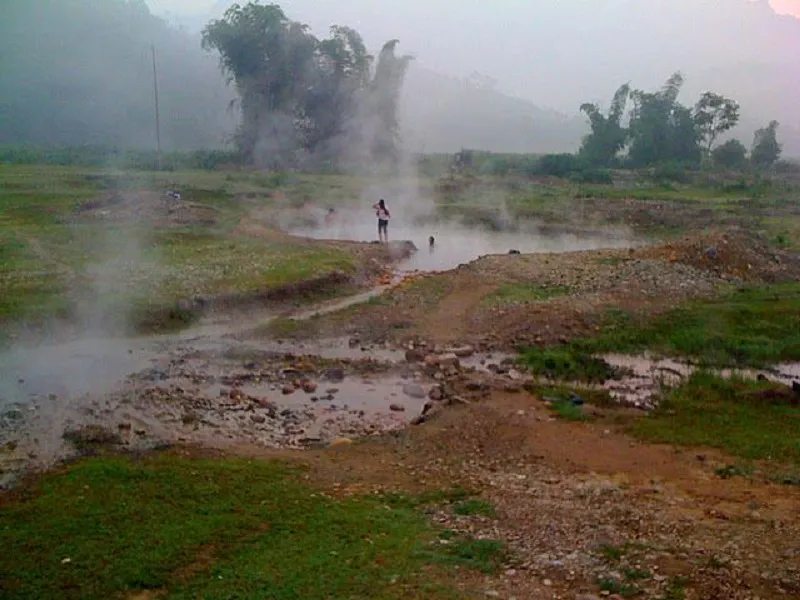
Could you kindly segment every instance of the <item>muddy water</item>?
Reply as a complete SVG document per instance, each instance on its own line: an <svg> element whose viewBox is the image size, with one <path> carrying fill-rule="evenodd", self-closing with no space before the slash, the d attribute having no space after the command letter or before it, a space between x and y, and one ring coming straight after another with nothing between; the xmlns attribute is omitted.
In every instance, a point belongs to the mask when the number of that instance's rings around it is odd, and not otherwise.
<svg viewBox="0 0 800 600"><path fill-rule="evenodd" d="M0 487L31 466L47 466L74 451L63 439L64 432L95 424L120 437L126 447L147 447L164 442L181 441L213 445L244 442L272 447L299 447L340 437L360 437L404 427L422 411L428 389L424 381L415 382L418 394L411 396L403 390L415 377L393 372L390 364L402 360L404 353L390 348L354 346L346 339L291 345L273 341L237 340L228 327L214 325L179 335L135 340L80 340L53 346L12 350L0 359ZM356 371L336 383L318 380L316 393L284 393L285 382L273 374L259 382L249 378L237 383L244 365L256 361L268 365L284 365L290 355L373 364L383 362L390 367L361 376ZM235 388L237 400L230 394Z"/></svg>
<svg viewBox="0 0 800 600"><path fill-rule="evenodd" d="M606 382L604 386L619 403L645 409L653 408L662 390L676 387L699 369L690 362L647 356L608 355L601 357L612 366L629 371L628 375L619 380ZM800 363L786 363L767 370L741 369L725 369L714 371L724 378L736 376L754 379L761 377L773 382L789 385L795 380L800 379Z"/></svg>
<svg viewBox="0 0 800 600"><path fill-rule="evenodd" d="M493 231L465 228L453 223L440 223L424 227L417 227L391 221L389 229L390 240L410 240L421 250L400 265L401 270L440 271L452 269L486 255L497 254L506 254L511 250L517 250L523 253L557 253L571 251L630 247L634 244L628 236L612 232L604 233L567 234L539 233L532 231L528 233ZM370 218L358 224L350 215L340 215L346 223L313 228L298 228L289 230L291 234L317 239L352 240L369 242L377 240L377 228ZM434 236L435 243L432 250L429 245L429 236Z"/></svg>

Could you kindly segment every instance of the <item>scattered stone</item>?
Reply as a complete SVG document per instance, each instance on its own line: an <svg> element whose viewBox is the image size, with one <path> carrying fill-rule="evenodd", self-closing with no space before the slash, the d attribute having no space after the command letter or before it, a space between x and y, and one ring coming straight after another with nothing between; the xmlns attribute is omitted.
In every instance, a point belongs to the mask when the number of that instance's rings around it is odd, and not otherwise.
<svg viewBox="0 0 800 600"><path fill-rule="evenodd" d="M64 439L72 443L76 448L80 449L92 446L104 446L121 444L122 442L118 434L112 432L98 425L89 425L79 429L66 431L63 435ZM139 429L135 433L139 434Z"/></svg>
<svg viewBox="0 0 800 600"><path fill-rule="evenodd" d="M250 417L251 421L258 424L262 424L266 422L266 418L264 415L258 414L251 414Z"/></svg>
<svg viewBox="0 0 800 600"><path fill-rule="evenodd" d="M452 354L459 358L468 358L475 354L475 350L473 346L467 345L457 346L447 348L445 351L446 354Z"/></svg>
<svg viewBox="0 0 800 600"><path fill-rule="evenodd" d="M444 391L440 385L434 385L430 390L428 394L428 399L435 401L441 401L444 397Z"/></svg>
<svg viewBox="0 0 800 600"><path fill-rule="evenodd" d="M330 442L328 446L329 448L333 448L349 446L353 444L352 440L348 438L337 438Z"/></svg>
<svg viewBox="0 0 800 600"><path fill-rule="evenodd" d="M295 388L292 384L287 384L283 386L282 390L282 394L285 395L290 395L294 393L295 392Z"/></svg>
<svg viewBox="0 0 800 600"><path fill-rule="evenodd" d="M313 394L317 390L318 386L315 382L309 381L307 380L302 383L302 388L305 393L309 394Z"/></svg>
<svg viewBox="0 0 800 600"><path fill-rule="evenodd" d="M169 379L168 373L158 369L152 368L147 370L141 374L141 379L147 381L163 381Z"/></svg>
<svg viewBox="0 0 800 600"><path fill-rule="evenodd" d="M325 373L325 378L333 383L337 383L342 382L345 378L345 374L343 369L339 368L330 368Z"/></svg>
<svg viewBox="0 0 800 600"><path fill-rule="evenodd" d="M549 579L544 579L543 581L543 585L547 587L551 587L553 584L553 582Z"/></svg>
<svg viewBox="0 0 800 600"><path fill-rule="evenodd" d="M425 356L424 363L426 367L439 367L439 356L432 354Z"/></svg>
<svg viewBox="0 0 800 600"><path fill-rule="evenodd" d="M389 407L390 410L394 412L403 412L405 411L405 407L401 405L395 404L391 404Z"/></svg>
<svg viewBox="0 0 800 600"><path fill-rule="evenodd" d="M422 399L427 397L425 390L421 385L414 383L408 383L403 386L403 393L410 397L415 398Z"/></svg>
<svg viewBox="0 0 800 600"><path fill-rule="evenodd" d="M438 361L437 363L440 367L447 368L449 367L460 368L460 363L459 359L457 355L453 353L446 353L437 357Z"/></svg>
<svg viewBox="0 0 800 600"><path fill-rule="evenodd" d="M425 361L426 356L425 353L418 349L410 349L405 352L405 360L410 363L417 363Z"/></svg>

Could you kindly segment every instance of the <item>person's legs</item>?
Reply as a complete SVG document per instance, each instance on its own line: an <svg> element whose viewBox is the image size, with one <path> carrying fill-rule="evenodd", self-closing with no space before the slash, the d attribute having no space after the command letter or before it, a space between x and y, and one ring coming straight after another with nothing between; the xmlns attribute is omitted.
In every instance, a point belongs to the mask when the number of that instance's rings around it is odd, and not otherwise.
<svg viewBox="0 0 800 600"><path fill-rule="evenodd" d="M388 221L380 219L378 223L379 239L382 242L388 242Z"/></svg>

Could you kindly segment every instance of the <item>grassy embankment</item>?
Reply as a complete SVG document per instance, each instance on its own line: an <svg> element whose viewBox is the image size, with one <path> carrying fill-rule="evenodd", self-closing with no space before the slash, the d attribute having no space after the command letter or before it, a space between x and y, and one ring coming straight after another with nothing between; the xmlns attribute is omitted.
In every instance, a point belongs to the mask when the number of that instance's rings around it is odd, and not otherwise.
<svg viewBox="0 0 800 600"><path fill-rule="evenodd" d="M608 367L594 356L609 352L630 354L648 351L656 354L691 359L706 368L737 367L765 368L783 362L800 361L800 284L786 284L736 291L715 300L691 303L648 322L635 322L616 314L609 318L603 330L596 337L574 342L565 348L525 350L520 360L534 373L563 380L595 381L613 376ZM644 439L660 442L715 447L746 459L768 460L800 469L800 408L792 405L800 396L783 386L741 377L724 378L710 371L698 371L679 387L666 392L658 409L650 416L629 422L629 430ZM565 418L580 419L583 412L565 401L555 407ZM592 395L583 395L591 401Z"/></svg>
<svg viewBox="0 0 800 600"><path fill-rule="evenodd" d="M156 453L143 458L99 457L83 460L47 475L1 501L0 522L0 596L19 599L60 598L262 598L283 599L306 598L456 598L465 571L492 573L502 566L506 551L498 541L467 539L433 527L419 510L428 503L452 504L460 514L487 514L488 507L466 499L463 490L450 490L417 497L371 495L337 499L306 484L302 470L264 461L195 459Z"/></svg>
<svg viewBox="0 0 800 600"><path fill-rule="evenodd" d="M715 226L740 226L762 233L774 244L785 249L800 249L800 188L790 180L776 176L773 180L747 176L725 176L721 174L686 174L686 182L658 180L644 173L614 173L615 184L584 183L550 177L533 179L517 175L503 177L483 175L442 180L431 191L437 199L440 213L445 216L456 216L468 223L492 227L507 226L530 220L544 225L586 227L609 225L629 228L634 233L644 238L663 239L678 237L690 229L700 230Z"/></svg>
<svg viewBox="0 0 800 600"><path fill-rule="evenodd" d="M292 201L303 202L319 192L346 197L348 182L329 175L323 188L315 178L299 176L292 181L282 177L245 173L219 173L203 171L156 173L61 167L4 166L0 194L0 325L5 330L16 324L41 323L53 318L73 318L79 311L126 311L126 315L108 315L140 325L165 326L173 316L179 326L186 316L172 310L177 300L197 295L236 294L267 290L336 271L353 272L355 265L350 254L324 246L286 240L233 235L233 228L248 207L269 207L277 188ZM122 224L95 218L82 218L77 209L87 201L108 198L116 192L163 191L174 186L182 191L184 200L214 215L213 221L154 227L146 221Z"/></svg>

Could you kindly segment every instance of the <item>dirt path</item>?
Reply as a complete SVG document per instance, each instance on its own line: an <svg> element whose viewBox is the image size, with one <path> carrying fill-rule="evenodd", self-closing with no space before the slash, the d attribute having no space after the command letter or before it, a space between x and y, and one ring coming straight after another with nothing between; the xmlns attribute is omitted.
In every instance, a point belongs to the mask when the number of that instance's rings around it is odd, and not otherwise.
<svg viewBox="0 0 800 600"><path fill-rule="evenodd" d="M469 316L487 295L493 290L495 286L460 280L456 284L454 289L445 296L433 311L427 313L415 324L414 331L420 336L433 339L439 343L457 342L467 337L470 327Z"/></svg>
<svg viewBox="0 0 800 600"><path fill-rule="evenodd" d="M736 479L721 480L713 470L726 459L714 453L641 444L604 425L574 424L552 420L542 404L527 395L497 393L486 402L448 411L431 423L379 440L296 455L239 446L237 454L302 462L311 468L310 478L343 495L385 491L439 490L455 484L476 491L495 508L496 517L457 516L445 505L431 515L444 526L476 535L504 539L514 553L503 576L483 582L488 596L506 598L600 598L601 588L643 598L729 599L784 598L800 595L800 555L795 544L800 531L800 489Z"/></svg>

